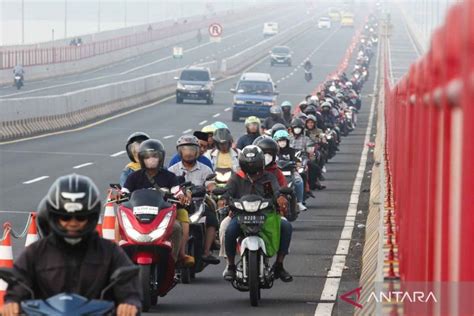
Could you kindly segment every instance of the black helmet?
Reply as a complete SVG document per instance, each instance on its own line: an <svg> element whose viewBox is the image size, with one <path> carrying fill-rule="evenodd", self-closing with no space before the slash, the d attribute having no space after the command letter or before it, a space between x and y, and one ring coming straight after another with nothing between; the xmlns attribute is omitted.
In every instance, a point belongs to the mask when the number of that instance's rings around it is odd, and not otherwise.
<svg viewBox="0 0 474 316"><path fill-rule="evenodd" d="M143 132L134 132L128 137L126 145L126 151L129 158L132 162L138 162L136 161L135 160L133 154L131 150L131 146L130 145L135 142L141 143L142 142L146 140L150 139L149 135Z"/></svg>
<svg viewBox="0 0 474 316"><path fill-rule="evenodd" d="M47 201L47 197L45 196L40 202L37 208L36 222L37 230L38 228L38 233L41 238L44 238L49 235L50 231L49 223L48 222Z"/></svg>
<svg viewBox="0 0 474 316"><path fill-rule="evenodd" d="M145 156L152 154L155 154L159 158L158 169L161 169L163 166L166 152L163 145L159 140L154 139L150 139L141 143L139 150L138 157L139 155L139 161L142 169L145 169L145 165L144 162Z"/></svg>
<svg viewBox="0 0 474 316"><path fill-rule="evenodd" d="M265 165L265 160L263 151L257 146L253 145L249 145L244 147L242 151L240 152L239 157L239 166L243 172L249 175L255 175L259 173L264 171Z"/></svg>
<svg viewBox="0 0 474 316"><path fill-rule="evenodd" d="M265 156L266 154L271 155L272 159L270 160L266 158L265 159L265 165L267 166L276 161L276 158L279 150L278 148L278 144L271 138L263 136L261 136L254 140L253 145L255 145L259 147L263 152Z"/></svg>
<svg viewBox="0 0 474 316"><path fill-rule="evenodd" d="M282 108L278 105L274 105L270 107L270 114L276 116L281 116L282 112Z"/></svg>
<svg viewBox="0 0 474 316"><path fill-rule="evenodd" d="M305 113L303 114L310 115L315 115L317 111L316 112L316 107L313 105L308 105L308 107L306 107L306 108L303 112Z"/></svg>
<svg viewBox="0 0 474 316"><path fill-rule="evenodd" d="M222 128L215 130L213 137L214 141L218 150L220 145L228 143L229 148L232 146L233 138L229 129L225 128Z"/></svg>
<svg viewBox="0 0 474 316"><path fill-rule="evenodd" d="M51 232L63 238L67 241L79 242L84 237L91 234L95 231L99 217L101 208L101 204L99 191L93 181L88 177L75 174L71 174L65 176L59 177L51 186L47 194L43 205L40 202L40 207L46 210L49 227ZM59 224L59 218L66 218L73 215L79 217L88 219L86 226L78 235L70 236Z"/></svg>
<svg viewBox="0 0 474 316"><path fill-rule="evenodd" d="M271 129L272 138L273 136L277 131L282 130L287 130L287 128L284 124L280 123L276 123Z"/></svg>
<svg viewBox="0 0 474 316"><path fill-rule="evenodd" d="M292 129L296 127L304 128L304 122L299 118L294 118L291 122L291 127Z"/></svg>

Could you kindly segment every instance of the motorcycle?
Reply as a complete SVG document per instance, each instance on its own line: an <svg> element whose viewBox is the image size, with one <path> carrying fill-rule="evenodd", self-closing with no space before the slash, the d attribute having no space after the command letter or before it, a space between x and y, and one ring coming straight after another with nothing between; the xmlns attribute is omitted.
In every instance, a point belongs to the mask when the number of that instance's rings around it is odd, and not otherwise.
<svg viewBox="0 0 474 316"><path fill-rule="evenodd" d="M270 258L267 253L265 242L259 235L261 232L266 219L266 215L274 211L274 206L271 200L265 199L256 195L246 195L239 199L235 199L230 202L230 207L234 213L242 230L243 237L239 238L237 247L240 254L240 259L237 264L236 277L232 282L232 286L239 291L248 291L251 305L257 307L261 296L261 289L268 289L273 286L274 276L269 263ZM291 194L291 189L287 188L281 188L280 193L287 194Z"/></svg>
<svg viewBox="0 0 474 316"><path fill-rule="evenodd" d="M299 214L299 211L297 205L297 201L295 191L295 187L294 183L295 179L294 173L296 169L296 163L293 161L284 160L277 161L277 167L281 170L286 179L288 184L288 188L290 188L292 192L286 196L288 201L289 205L288 211L289 210L287 217L288 221L292 222L296 220Z"/></svg>
<svg viewBox="0 0 474 316"><path fill-rule="evenodd" d="M336 155L337 149L336 137L337 137L336 133L333 129L329 128L328 127L325 131L325 136L328 142L328 159L330 159L334 157Z"/></svg>
<svg viewBox="0 0 474 316"><path fill-rule="evenodd" d="M126 282L137 276L139 272L138 266L119 267L113 272L110 278L110 282L102 291L99 299L88 299L77 294L65 293L61 293L44 300L35 299L34 291L18 278L14 273L12 269L6 268L0 268L0 278L10 285L19 285L31 295L31 300L26 300L21 302L21 306L22 314L31 315L56 315L60 316L73 315L108 315L115 314L115 302L104 300L105 294L110 290L118 283Z"/></svg>
<svg viewBox="0 0 474 316"><path fill-rule="evenodd" d="M15 75L14 78L14 82L17 89L18 91L23 85L23 80L22 76L18 75Z"/></svg>
<svg viewBox="0 0 474 316"><path fill-rule="evenodd" d="M312 80L312 75L311 71L307 70L305 70L305 80L308 82Z"/></svg>
<svg viewBox="0 0 474 316"><path fill-rule="evenodd" d="M140 279L143 291L143 310L148 311L152 305L156 305L158 301L158 296L163 297L178 283L178 279L175 275L175 262L172 256L172 245L170 240L176 215L178 201L173 199L173 195L167 192L147 189L133 191L129 197L125 196L116 201L119 205L117 216L120 232L123 240L120 244L132 261L140 267Z"/></svg>

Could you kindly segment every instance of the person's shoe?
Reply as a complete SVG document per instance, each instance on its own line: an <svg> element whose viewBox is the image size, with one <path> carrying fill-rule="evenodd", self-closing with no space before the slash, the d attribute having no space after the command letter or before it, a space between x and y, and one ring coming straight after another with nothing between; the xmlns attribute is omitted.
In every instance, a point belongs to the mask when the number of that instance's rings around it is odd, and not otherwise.
<svg viewBox="0 0 474 316"><path fill-rule="evenodd" d="M317 190L322 190L326 189L326 186L319 184L317 184L316 187Z"/></svg>
<svg viewBox="0 0 474 316"><path fill-rule="evenodd" d="M190 268L188 267L193 267L195 263L195 260L193 256L185 255L185 256L180 258L179 260L179 264L183 267Z"/></svg>
<svg viewBox="0 0 474 316"><path fill-rule="evenodd" d="M216 257L210 254L206 256L205 255L201 257L202 261L209 264L214 265L218 265L220 262L220 260Z"/></svg>
<svg viewBox="0 0 474 316"><path fill-rule="evenodd" d="M299 211L307 211L307 207L300 202L298 202L298 205L297 203Z"/></svg>
<svg viewBox="0 0 474 316"><path fill-rule="evenodd" d="M283 265L279 264L275 264L273 267L274 278L282 280L284 282L292 282L293 280L293 278L290 273L283 268Z"/></svg>
<svg viewBox="0 0 474 316"><path fill-rule="evenodd" d="M325 173L327 172L327 170L326 166L323 166L322 168L322 172Z"/></svg>
<svg viewBox="0 0 474 316"><path fill-rule="evenodd" d="M223 274L224 279L228 281L233 281L236 277L236 266L234 265L228 265L224 271Z"/></svg>

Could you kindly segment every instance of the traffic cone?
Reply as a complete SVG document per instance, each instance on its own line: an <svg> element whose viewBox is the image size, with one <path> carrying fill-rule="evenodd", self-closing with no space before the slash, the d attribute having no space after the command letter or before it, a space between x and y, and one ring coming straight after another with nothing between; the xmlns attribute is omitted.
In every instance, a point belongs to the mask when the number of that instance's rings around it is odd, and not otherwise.
<svg viewBox="0 0 474 316"><path fill-rule="evenodd" d="M115 241L115 215L114 206L112 202L106 203L103 221L102 232L103 238L106 239L110 240Z"/></svg>
<svg viewBox="0 0 474 316"><path fill-rule="evenodd" d="M0 268L13 268L13 254L11 242L11 224L7 222L4 225L4 239L0 243ZM0 307L2 307L4 302L4 297L6 293L7 283L0 279Z"/></svg>
<svg viewBox="0 0 474 316"><path fill-rule="evenodd" d="M99 219L97 224L96 226L96 230L101 237L103 236L102 233L102 217L103 216L99 215Z"/></svg>
<svg viewBox="0 0 474 316"><path fill-rule="evenodd" d="M31 244L38 240L39 238L37 230L36 221L36 213L30 213L30 224L29 226L25 244L25 247L27 247Z"/></svg>

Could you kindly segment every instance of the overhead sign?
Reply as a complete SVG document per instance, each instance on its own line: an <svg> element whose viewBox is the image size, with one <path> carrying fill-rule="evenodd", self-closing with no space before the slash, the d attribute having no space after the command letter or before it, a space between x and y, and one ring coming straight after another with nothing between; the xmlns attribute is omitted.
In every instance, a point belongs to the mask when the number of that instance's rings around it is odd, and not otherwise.
<svg viewBox="0 0 474 316"><path fill-rule="evenodd" d="M173 58L177 59L181 59L183 56L183 48L181 47L173 47Z"/></svg>
<svg viewBox="0 0 474 316"><path fill-rule="evenodd" d="M220 37L222 34L223 29L221 25L217 23L212 23L209 27L208 32L209 30L209 35L212 37Z"/></svg>

